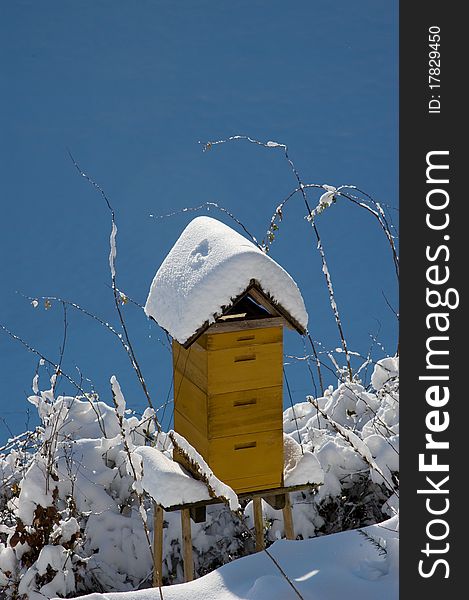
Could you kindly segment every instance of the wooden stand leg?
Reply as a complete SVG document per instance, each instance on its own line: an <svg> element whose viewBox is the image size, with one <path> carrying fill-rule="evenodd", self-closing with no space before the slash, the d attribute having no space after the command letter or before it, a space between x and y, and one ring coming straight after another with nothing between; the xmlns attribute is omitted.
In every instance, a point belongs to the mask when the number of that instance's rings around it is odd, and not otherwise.
<svg viewBox="0 0 469 600"><path fill-rule="evenodd" d="M292 540L296 539L294 529L292 511L290 499L290 496L287 492L285 495L285 505L283 509L282 508L283 514L284 526L285 536L287 539Z"/></svg>
<svg viewBox="0 0 469 600"><path fill-rule="evenodd" d="M184 577L186 582L194 580L194 568L192 550L191 530L190 515L190 509L181 509L181 516L182 537L183 553Z"/></svg>
<svg viewBox="0 0 469 600"><path fill-rule="evenodd" d="M253 505L254 519L256 539L256 551L264 550L264 538L263 525L262 502L262 498L256 495L253 499Z"/></svg>
<svg viewBox="0 0 469 600"><path fill-rule="evenodd" d="M160 587L162 584L162 571L163 549L163 508L155 503L154 504L154 531L153 554L153 587Z"/></svg>

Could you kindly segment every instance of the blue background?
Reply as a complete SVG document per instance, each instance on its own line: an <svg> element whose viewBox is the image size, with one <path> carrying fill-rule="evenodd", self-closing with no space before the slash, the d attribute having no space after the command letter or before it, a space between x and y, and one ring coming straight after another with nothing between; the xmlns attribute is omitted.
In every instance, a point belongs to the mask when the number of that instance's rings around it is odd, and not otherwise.
<svg viewBox="0 0 469 600"><path fill-rule="evenodd" d="M34 308L23 296L57 295L74 302L115 324L108 263L110 219L102 197L76 172L67 150L105 190L116 211L118 228L117 285L142 305L157 268L189 219L207 210L160 219L150 217L213 201L230 210L261 240L277 205L296 185L281 152L240 142L219 146L204 154L199 142L239 134L286 143L305 182L358 185L388 207L388 215L397 222L397 181L398 57L397 2L387 0L283 2L213 2L111 1L85 2L45 0L2 3L0 9L1 79L1 270L0 321L56 362L63 336L63 312L60 305ZM366 213L340 200L318 219L346 335L351 348L366 355L375 332L385 349L375 348L375 358L396 352L397 323L383 296L396 308L397 288L389 248L376 222ZM298 281L310 315L310 333L328 349L340 346L311 229L304 219L304 206L299 194L290 203L270 254ZM114 337L93 321L70 309L63 369L76 379L89 378L103 399L110 402L109 377L116 373L130 408L140 411L147 405L126 356ZM4 334L0 334L0 441L38 422L26 401L38 359ZM156 406L170 397L171 365L166 336L132 304L123 307L135 348ZM286 370L295 403L314 390L304 362L289 360ZM302 355L306 349L297 334L287 335L286 352ZM212 209L209 214L234 226L223 214ZM74 391L63 379L58 391ZM332 373L323 371L328 383L336 382ZM47 389L47 378L42 370L41 389ZM315 205L320 194L311 192L310 203Z"/></svg>

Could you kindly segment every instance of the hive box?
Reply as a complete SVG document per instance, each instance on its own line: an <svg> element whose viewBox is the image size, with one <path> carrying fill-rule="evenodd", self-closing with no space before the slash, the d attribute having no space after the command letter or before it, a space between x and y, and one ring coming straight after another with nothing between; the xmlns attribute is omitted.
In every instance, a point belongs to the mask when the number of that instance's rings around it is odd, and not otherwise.
<svg viewBox="0 0 469 600"><path fill-rule="evenodd" d="M174 428L200 452L216 476L229 485L238 493L282 487L283 465L282 385L283 381L283 318L265 318L256 320L215 323L187 349L173 340L174 398Z"/></svg>

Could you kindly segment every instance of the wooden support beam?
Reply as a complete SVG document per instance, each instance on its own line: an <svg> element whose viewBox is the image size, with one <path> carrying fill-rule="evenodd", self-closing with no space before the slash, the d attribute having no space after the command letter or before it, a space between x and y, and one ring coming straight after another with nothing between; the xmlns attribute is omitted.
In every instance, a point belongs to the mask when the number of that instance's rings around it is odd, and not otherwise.
<svg viewBox="0 0 469 600"><path fill-rule="evenodd" d="M259 495L253 498L253 502L254 522L255 526L256 546L255 545L256 551L264 550L264 537L263 524L262 503L262 499Z"/></svg>
<svg viewBox="0 0 469 600"><path fill-rule="evenodd" d="M199 507L193 507L189 509L191 518L195 523L199 523L207 521L206 520L206 506L201 506Z"/></svg>
<svg viewBox="0 0 469 600"><path fill-rule="evenodd" d="M194 580L194 567L192 550L191 527L190 510L186 508L181 511L182 544L184 572L184 578L186 582Z"/></svg>
<svg viewBox="0 0 469 600"><path fill-rule="evenodd" d="M278 510L283 509L285 506L286 499L286 495L287 494L284 493L280 494L265 496L264 499L273 509Z"/></svg>
<svg viewBox="0 0 469 600"><path fill-rule="evenodd" d="M294 540L296 539L294 531L292 509L290 500L290 496L287 492L285 495L285 505L283 509L282 508L283 513L284 529L285 533L285 537L290 540Z"/></svg>
<svg viewBox="0 0 469 600"><path fill-rule="evenodd" d="M153 553L153 587L160 587L162 584L162 572L163 550L163 508L154 502L154 530Z"/></svg>
<svg viewBox="0 0 469 600"><path fill-rule="evenodd" d="M274 488L248 492L242 492L237 495L240 500L249 500L257 496L260 497L269 497L275 495L279 495L288 492L317 489L320 486L317 484L303 484L295 486ZM164 509L167 512L179 511L185 508L191 508L223 503L223 501L219 498L212 498L209 500L205 500L194 502L169 506L165 506Z"/></svg>

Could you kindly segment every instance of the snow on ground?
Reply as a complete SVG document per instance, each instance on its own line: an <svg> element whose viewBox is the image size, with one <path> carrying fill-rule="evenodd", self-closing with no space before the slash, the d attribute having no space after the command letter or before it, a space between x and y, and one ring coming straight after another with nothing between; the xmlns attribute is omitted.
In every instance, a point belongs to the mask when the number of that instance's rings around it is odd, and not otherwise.
<svg viewBox="0 0 469 600"><path fill-rule="evenodd" d="M308 317L302 296L295 282L284 269L247 239L226 225L212 218L203 216L196 218L189 223L163 262L153 280L145 307L145 313L154 319L179 342L184 344L206 321L213 322L222 309L247 288L251 279L256 279L268 294L293 316L300 325L306 328Z"/></svg>
<svg viewBox="0 0 469 600"><path fill-rule="evenodd" d="M299 541L279 540L268 549L284 570L304 600L377 600L398 600L398 516L383 523L362 528L368 537L355 530ZM284 578L266 553L261 552L229 563L201 578L189 583L162 587L163 600L298 600L298 596ZM79 597L88 600L160 600L158 588L120 593L95 594Z"/></svg>

